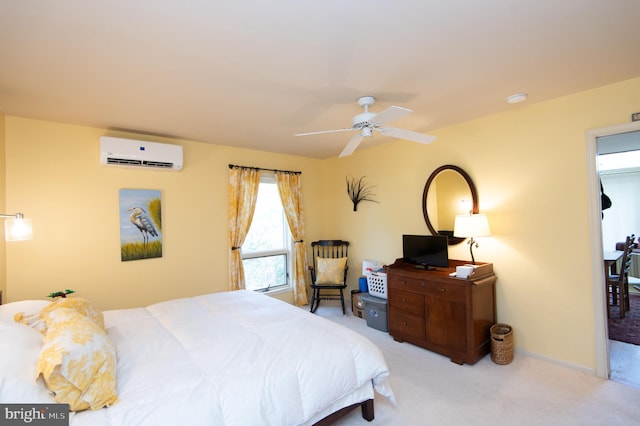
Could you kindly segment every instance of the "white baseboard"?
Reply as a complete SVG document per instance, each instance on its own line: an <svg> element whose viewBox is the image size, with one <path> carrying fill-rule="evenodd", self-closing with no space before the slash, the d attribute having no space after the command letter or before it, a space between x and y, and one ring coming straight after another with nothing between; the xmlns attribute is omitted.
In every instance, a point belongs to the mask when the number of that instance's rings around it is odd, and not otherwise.
<svg viewBox="0 0 640 426"><path fill-rule="evenodd" d="M553 358L541 355L537 353L531 352L517 348L515 348L515 353L530 357L536 359L544 361L561 366L570 368L584 373L593 376L597 376L595 368L589 368Z"/></svg>

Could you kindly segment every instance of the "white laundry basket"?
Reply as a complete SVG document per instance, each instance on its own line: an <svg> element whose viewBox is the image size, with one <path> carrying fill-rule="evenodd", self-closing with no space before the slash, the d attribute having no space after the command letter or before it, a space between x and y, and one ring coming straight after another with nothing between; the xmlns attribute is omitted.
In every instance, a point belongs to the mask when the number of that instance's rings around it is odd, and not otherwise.
<svg viewBox="0 0 640 426"><path fill-rule="evenodd" d="M378 297L383 299L387 299L387 274L383 272L371 272L366 275L367 279L368 292L371 296Z"/></svg>

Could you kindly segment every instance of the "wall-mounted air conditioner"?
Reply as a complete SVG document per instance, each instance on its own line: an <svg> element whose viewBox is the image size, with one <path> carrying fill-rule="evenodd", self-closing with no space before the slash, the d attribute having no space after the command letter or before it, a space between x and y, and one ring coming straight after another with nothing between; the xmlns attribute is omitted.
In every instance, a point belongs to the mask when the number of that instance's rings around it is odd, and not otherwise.
<svg viewBox="0 0 640 426"><path fill-rule="evenodd" d="M104 165L108 165L124 167L138 167L171 170L180 170L183 166L183 150L182 146L178 145L159 143L112 137L102 136L100 139L100 163Z"/></svg>

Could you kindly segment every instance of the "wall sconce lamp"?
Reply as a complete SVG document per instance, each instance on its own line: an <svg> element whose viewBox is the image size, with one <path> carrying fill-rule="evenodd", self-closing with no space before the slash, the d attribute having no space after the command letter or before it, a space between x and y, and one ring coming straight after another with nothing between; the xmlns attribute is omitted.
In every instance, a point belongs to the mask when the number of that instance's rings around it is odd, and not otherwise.
<svg viewBox="0 0 640 426"><path fill-rule="evenodd" d="M470 247L470 252L473 264L475 265L475 259L473 253L473 247L480 247L475 239L477 237L483 237L491 235L488 221L486 214L467 214L465 215L456 215L454 225L454 236L456 237L469 238L468 243Z"/></svg>
<svg viewBox="0 0 640 426"><path fill-rule="evenodd" d="M31 219L25 219L23 213L18 213L13 215L7 214L0 214L0 218L7 218L5 221L5 241L14 241L31 240L33 235L32 232L32 223Z"/></svg>

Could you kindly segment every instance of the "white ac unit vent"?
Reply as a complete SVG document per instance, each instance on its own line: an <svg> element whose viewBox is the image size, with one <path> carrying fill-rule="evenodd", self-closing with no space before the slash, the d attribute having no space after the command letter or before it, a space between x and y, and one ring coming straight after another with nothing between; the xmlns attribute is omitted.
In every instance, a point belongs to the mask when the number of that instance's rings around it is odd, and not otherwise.
<svg viewBox="0 0 640 426"><path fill-rule="evenodd" d="M102 136L100 139L100 164L125 167L138 167L171 170L181 170L183 166L183 150L182 146L178 145L159 143L112 137Z"/></svg>

